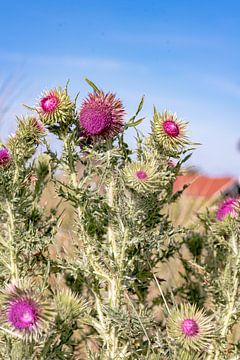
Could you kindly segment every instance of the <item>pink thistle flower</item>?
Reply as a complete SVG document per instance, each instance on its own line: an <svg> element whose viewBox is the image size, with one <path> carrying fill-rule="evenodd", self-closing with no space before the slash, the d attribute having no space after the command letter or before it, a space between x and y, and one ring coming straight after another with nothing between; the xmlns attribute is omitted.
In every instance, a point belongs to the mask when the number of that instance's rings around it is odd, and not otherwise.
<svg viewBox="0 0 240 360"><path fill-rule="evenodd" d="M125 113L122 103L114 94L110 93L105 94L101 91L98 92L90 93L86 99L84 100L80 110L80 124L81 128L85 131L86 135L92 138L103 139L112 138L123 130L123 117Z"/></svg>
<svg viewBox="0 0 240 360"><path fill-rule="evenodd" d="M43 111L43 112L48 113L54 112L57 108L59 106L60 100L56 93L50 91L49 95L48 95L44 97L40 100L40 105Z"/></svg>
<svg viewBox="0 0 240 360"><path fill-rule="evenodd" d="M4 324L24 340L31 341L38 338L52 323L54 313L48 302L43 297L41 293L30 289L22 289L14 284L10 284L2 291L1 304L1 322Z"/></svg>
<svg viewBox="0 0 240 360"><path fill-rule="evenodd" d="M1 149L0 147L0 167L7 167L5 166L9 165L10 161L11 161L11 157L10 153L7 148L2 147Z"/></svg>
<svg viewBox="0 0 240 360"><path fill-rule="evenodd" d="M169 151L175 151L183 148L187 144L189 143L188 139L186 135L186 129L187 123L183 122L184 121L178 119L176 115L166 111L161 114L156 111L156 108L154 111L154 116L152 124L152 130L153 136L155 140L160 146Z"/></svg>
<svg viewBox="0 0 240 360"><path fill-rule="evenodd" d="M204 310L198 310L195 305L185 304L181 304L179 308L174 308L170 315L168 320L167 325L168 334L172 340L184 349L188 350L192 350L199 351L204 350L209 344L213 335L213 329L212 318L207 316L206 315Z"/></svg>
<svg viewBox="0 0 240 360"><path fill-rule="evenodd" d="M135 174L138 180L143 181L147 179L148 177L148 176L147 172L141 169L137 171L136 172Z"/></svg>
<svg viewBox="0 0 240 360"><path fill-rule="evenodd" d="M140 193L148 193L158 191L160 188L160 182L161 176L158 170L156 162L153 160L144 162L133 162L127 165L124 170L124 178L127 186L132 189Z"/></svg>
<svg viewBox="0 0 240 360"><path fill-rule="evenodd" d="M171 120L167 120L163 122L163 128L166 134L172 137L177 137L179 135L180 131L178 124L175 121Z"/></svg>
<svg viewBox="0 0 240 360"><path fill-rule="evenodd" d="M32 300L27 298L23 298L25 299L18 299L13 301L9 304L8 315L8 320L11 324L14 327L19 330L22 330L27 328L31 328L35 325L37 324L39 311L37 304Z"/></svg>
<svg viewBox="0 0 240 360"><path fill-rule="evenodd" d="M45 91L40 99L36 109L38 112L42 121L46 125L53 125L57 123L66 123L72 121L74 113L74 105L71 101L69 97L66 89L58 88L60 89L56 89Z"/></svg>
<svg viewBox="0 0 240 360"><path fill-rule="evenodd" d="M181 326L183 333L187 336L195 336L197 335L199 331L199 327L197 323L194 319L184 319L182 322Z"/></svg>
<svg viewBox="0 0 240 360"><path fill-rule="evenodd" d="M237 215L236 207L239 203L239 201L235 198L227 198L227 199L220 203L218 207L218 209L216 213L216 217L218 221L222 221L227 215L230 215L234 217L237 217L238 213Z"/></svg>

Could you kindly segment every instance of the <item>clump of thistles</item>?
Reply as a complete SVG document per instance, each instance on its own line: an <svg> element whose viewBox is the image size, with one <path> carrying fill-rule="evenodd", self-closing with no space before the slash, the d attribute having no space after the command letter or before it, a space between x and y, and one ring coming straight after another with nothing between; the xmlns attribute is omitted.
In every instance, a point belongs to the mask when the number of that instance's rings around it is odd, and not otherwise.
<svg viewBox="0 0 240 360"><path fill-rule="evenodd" d="M7 148L1 147L0 150L0 167L5 167L9 165L11 161L11 155L8 149Z"/></svg>
<svg viewBox="0 0 240 360"><path fill-rule="evenodd" d="M185 304L181 304L179 308L175 308L171 313L167 323L167 328L169 336L179 345L185 349L190 350L201 351L207 348L210 342L213 335L213 326L211 317L207 317L204 310L198 310L195 305Z"/></svg>
<svg viewBox="0 0 240 360"><path fill-rule="evenodd" d="M155 161L149 161L145 162L133 162L126 166L124 170L124 178L127 186L140 193L145 192L154 192L160 189L160 184L161 178L156 165Z"/></svg>
<svg viewBox="0 0 240 360"><path fill-rule="evenodd" d="M45 91L40 99L38 104L36 108L40 116L42 122L46 125L51 125L65 123L69 123L73 119L74 111L74 106L69 97L66 89L60 88L56 89Z"/></svg>
<svg viewBox="0 0 240 360"><path fill-rule="evenodd" d="M235 198L228 198L222 202L218 205L218 209L216 213L216 217L218 221L222 221L227 215L231 215L232 217L236 217L238 216L237 209L237 205L239 208L239 200L238 200Z"/></svg>
<svg viewBox="0 0 240 360"><path fill-rule="evenodd" d="M186 125L188 124L178 119L176 114L172 114L166 111L161 114L154 110L154 116L153 120L152 127L153 136L156 142L164 149L168 151L177 151L184 147L184 145L188 144L188 140L186 136Z"/></svg>
<svg viewBox="0 0 240 360"><path fill-rule="evenodd" d="M80 128L84 131L86 136L99 140L104 139L112 138L118 134L123 130L123 117L125 113L122 103L114 94L110 93L105 94L103 91L95 91L94 93L90 93L87 98L83 102L80 111L79 118L80 124Z"/></svg>
<svg viewBox="0 0 240 360"><path fill-rule="evenodd" d="M44 300L40 294L30 289L22 289L14 285L9 285L2 294L1 305L1 320L11 331L24 340L31 341L38 338L50 325L53 312L48 303Z"/></svg>

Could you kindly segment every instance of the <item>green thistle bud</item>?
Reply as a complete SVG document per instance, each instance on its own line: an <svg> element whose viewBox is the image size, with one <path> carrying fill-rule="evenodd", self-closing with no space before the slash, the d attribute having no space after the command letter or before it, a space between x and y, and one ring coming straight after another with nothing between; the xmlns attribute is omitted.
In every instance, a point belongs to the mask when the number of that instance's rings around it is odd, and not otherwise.
<svg viewBox="0 0 240 360"><path fill-rule="evenodd" d="M195 305L185 304L181 304L179 308L175 308L172 312L168 320L167 324L167 328L169 336L182 347L187 350L201 351L207 348L210 342L213 335L213 329L212 318L205 315L204 310L198 310Z"/></svg>
<svg viewBox="0 0 240 360"><path fill-rule="evenodd" d="M155 161L149 161L147 162L133 162L126 166L124 170L124 176L127 186L140 193L147 192L154 192L159 190L160 184L160 174L158 171L157 166Z"/></svg>
<svg viewBox="0 0 240 360"><path fill-rule="evenodd" d="M41 121L35 117L31 116L26 118L23 117L18 119L18 126L15 134L10 136L8 143L9 148L10 148L12 153L18 155L23 158L30 158L34 153L37 145L41 143L41 138L45 135L46 131Z"/></svg>
<svg viewBox="0 0 240 360"><path fill-rule="evenodd" d="M69 289L62 289L64 290L59 290L56 292L55 299L56 309L61 319L65 321L69 321L76 320L81 314L85 312L87 307L87 303L82 299L78 297L78 295L74 293Z"/></svg>
<svg viewBox="0 0 240 360"><path fill-rule="evenodd" d="M172 114L166 111L161 114L154 110L154 116L152 126L152 131L154 139L158 145L160 145L163 149L167 151L172 152L180 150L189 143L186 134L186 125L188 124L178 119L177 118L176 114Z"/></svg>

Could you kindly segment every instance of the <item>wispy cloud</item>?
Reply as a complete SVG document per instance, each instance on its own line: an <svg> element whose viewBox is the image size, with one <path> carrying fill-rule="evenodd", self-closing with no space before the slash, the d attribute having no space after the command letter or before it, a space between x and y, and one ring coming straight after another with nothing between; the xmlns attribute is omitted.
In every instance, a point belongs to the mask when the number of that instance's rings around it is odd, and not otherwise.
<svg viewBox="0 0 240 360"><path fill-rule="evenodd" d="M56 66L61 67L84 68L90 69L93 68L99 70L99 69L111 71L116 71L125 68L139 67L139 68L143 69L147 68L144 65L136 64L132 62L110 58L89 57L83 56L58 55L28 54L18 53L14 52L0 51L0 60L15 63L29 64L43 66Z"/></svg>

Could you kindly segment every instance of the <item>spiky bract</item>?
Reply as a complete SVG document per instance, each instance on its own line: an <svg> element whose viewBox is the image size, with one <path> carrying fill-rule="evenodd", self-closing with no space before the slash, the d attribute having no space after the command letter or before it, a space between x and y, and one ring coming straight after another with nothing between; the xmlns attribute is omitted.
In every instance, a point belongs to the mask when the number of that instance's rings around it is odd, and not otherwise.
<svg viewBox="0 0 240 360"><path fill-rule="evenodd" d="M64 124L68 123L73 119L74 113L74 105L71 101L66 89L58 88L59 89L48 90L43 93L36 108L44 125Z"/></svg>
<svg viewBox="0 0 240 360"><path fill-rule="evenodd" d="M36 340L48 329L51 324L54 312L48 301L37 291L30 288L28 289L22 289L14 284L10 284L2 292L0 302L1 311L0 320L10 331L20 337L27 342L31 342L32 340Z"/></svg>
<svg viewBox="0 0 240 360"><path fill-rule="evenodd" d="M87 136L98 140L112 138L123 130L123 117L125 113L121 100L117 99L115 95L111 93L106 94L102 91L98 91L89 94L87 98L83 102L80 111L80 126Z"/></svg>
<svg viewBox="0 0 240 360"><path fill-rule="evenodd" d="M61 318L62 319L66 321L69 321L73 319L76 320L79 316L86 308L86 304L78 295L74 293L69 289L63 289L57 291L55 297L56 310Z"/></svg>
<svg viewBox="0 0 240 360"><path fill-rule="evenodd" d="M204 310L198 310L195 305L185 304L181 304L179 308L175 308L171 313L167 323L167 328L169 336L176 342L185 349L190 350L200 351L205 349L209 344L213 335L213 329L212 318L206 315Z"/></svg>
<svg viewBox="0 0 240 360"><path fill-rule="evenodd" d="M24 141L27 141L38 142L41 137L46 133L46 130L42 122L37 118L33 116L26 117L28 118L23 117L19 119L18 120L18 127L14 138L21 138L26 140Z"/></svg>
<svg viewBox="0 0 240 360"><path fill-rule="evenodd" d="M189 351L184 349L179 349L176 353L174 360L203 360L203 357L201 353L198 353L192 350Z"/></svg>
<svg viewBox="0 0 240 360"><path fill-rule="evenodd" d="M154 116L152 126L152 130L153 136L155 140L164 150L172 152L181 150L184 146L184 145L188 144L188 140L186 134L186 127L187 123L183 122L184 121L178 119L176 113L173 114L167 111L166 111L161 114L154 110Z"/></svg>
<svg viewBox="0 0 240 360"><path fill-rule="evenodd" d="M152 161L142 162L133 162L126 166L124 170L124 176L127 186L140 193L145 192L154 192L159 190L160 186L161 176L157 168L156 162L153 159Z"/></svg>
<svg viewBox="0 0 240 360"><path fill-rule="evenodd" d="M46 131L42 122L37 118L33 116L18 118L18 126L14 135L10 136L8 143L9 148L10 148L13 155L17 157L20 156L25 159L29 157L30 158L34 153L37 145L41 143L41 139L45 136Z"/></svg>
<svg viewBox="0 0 240 360"><path fill-rule="evenodd" d="M238 205L239 208L239 200L235 198L228 198L226 199L218 205L218 208L216 213L216 217L218 221L222 221L227 215L231 215L233 217L237 217L238 214L236 210Z"/></svg>

